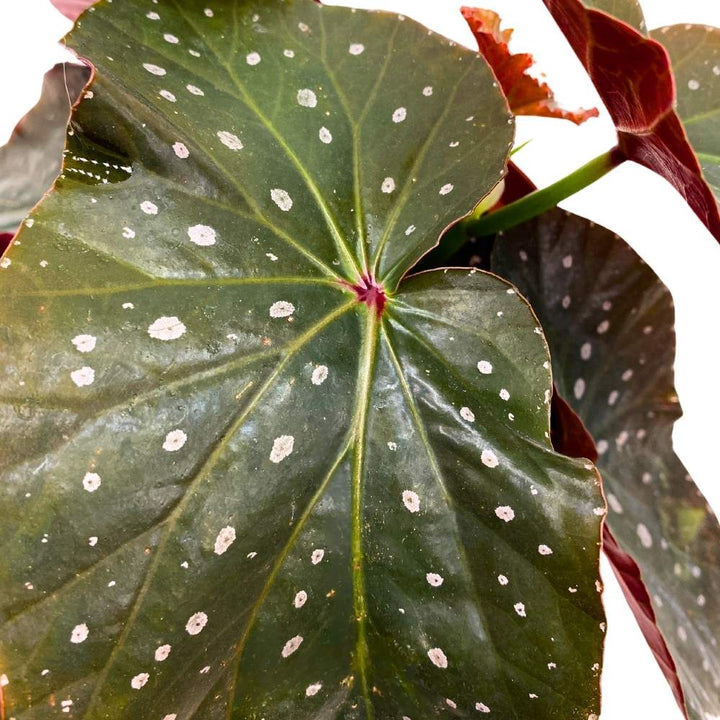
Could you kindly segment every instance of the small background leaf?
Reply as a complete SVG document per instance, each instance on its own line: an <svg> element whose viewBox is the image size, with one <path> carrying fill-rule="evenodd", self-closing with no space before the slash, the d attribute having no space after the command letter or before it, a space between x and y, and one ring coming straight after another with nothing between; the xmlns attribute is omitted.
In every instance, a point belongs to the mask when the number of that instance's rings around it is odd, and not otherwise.
<svg viewBox="0 0 720 720"><path fill-rule="evenodd" d="M51 186L60 169L63 145L71 107L90 77L90 69L84 66L66 63L57 65L45 74L40 100L17 125L8 143L0 149L0 231L14 233L22 219Z"/></svg>
<svg viewBox="0 0 720 720"><path fill-rule="evenodd" d="M652 37L663 44L670 55L677 89L677 112L701 164L705 178L720 203L720 29L710 26L675 25L652 31Z"/></svg>
<svg viewBox="0 0 720 720"><path fill-rule="evenodd" d="M691 717L700 720L719 713L720 655L716 630L720 624L720 528L714 514L672 449L672 426L681 413L673 385L673 363L675 350L674 315L671 298L663 283L624 241L600 226L557 209L498 238L493 255L493 269L516 284L530 300L543 325L553 354L554 377L559 391L577 413L596 442L599 466L609 502L608 524L621 549L637 561L650 594L657 620L675 661Z"/></svg>

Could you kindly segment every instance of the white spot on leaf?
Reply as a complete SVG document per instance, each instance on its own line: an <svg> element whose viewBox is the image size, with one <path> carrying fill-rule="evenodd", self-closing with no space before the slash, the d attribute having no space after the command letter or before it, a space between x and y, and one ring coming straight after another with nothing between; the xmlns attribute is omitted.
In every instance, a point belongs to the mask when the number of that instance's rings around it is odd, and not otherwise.
<svg viewBox="0 0 720 720"><path fill-rule="evenodd" d="M519 602L514 605L515 612L521 617L526 617L526 611L525 606L523 603Z"/></svg>
<svg viewBox="0 0 720 720"><path fill-rule="evenodd" d="M298 609L302 608L307 601L308 597L307 592L303 590L297 592L294 598L293 602L294 608Z"/></svg>
<svg viewBox="0 0 720 720"><path fill-rule="evenodd" d="M162 77L166 75L166 70L163 68L154 64L148 63L143 63L143 68L148 72L154 75Z"/></svg>
<svg viewBox="0 0 720 720"><path fill-rule="evenodd" d="M287 191L283 189L276 188L271 190L271 197L274 203L284 212L288 212L293 206L293 201Z"/></svg>
<svg viewBox="0 0 720 720"><path fill-rule="evenodd" d="M273 318L283 318L291 316L295 311L295 306L291 303L287 301L277 301L269 308L269 315Z"/></svg>
<svg viewBox="0 0 720 720"><path fill-rule="evenodd" d="M253 66L258 65L261 61L261 57L259 53L255 52L250 52L246 57L246 61L248 65Z"/></svg>
<svg viewBox="0 0 720 720"><path fill-rule="evenodd" d="M312 384L316 385L320 385L327 379L328 375L328 367L324 365L320 365L315 367L312 373L311 380Z"/></svg>
<svg viewBox="0 0 720 720"><path fill-rule="evenodd" d="M485 360L477 362L477 367L478 371L482 374L492 374L493 367L491 363Z"/></svg>
<svg viewBox="0 0 720 720"><path fill-rule="evenodd" d="M313 550L311 557L311 562L314 566L318 564L324 559L325 550L320 548Z"/></svg>
<svg viewBox="0 0 720 720"><path fill-rule="evenodd" d="M392 193L395 189L395 180L391 177L386 177L383 181L381 187L382 192L386 194Z"/></svg>
<svg viewBox="0 0 720 720"><path fill-rule="evenodd" d="M318 103L316 93L312 89L306 88L298 90L296 98L299 105L308 108L315 108Z"/></svg>
<svg viewBox="0 0 720 720"><path fill-rule="evenodd" d="M215 133L222 143L224 145L230 149L236 151L243 149L243 144L236 134L223 130Z"/></svg>
<svg viewBox="0 0 720 720"><path fill-rule="evenodd" d="M189 151L187 147L184 143L178 141L174 143L172 147L174 152L178 158L183 159L187 159L189 156Z"/></svg>
<svg viewBox="0 0 720 720"><path fill-rule="evenodd" d="M150 201L143 201L140 205L142 212L148 215L158 215L158 206Z"/></svg>
<svg viewBox="0 0 720 720"><path fill-rule="evenodd" d="M430 660L435 666L442 669L446 669L448 666L448 661L446 656L442 649L438 648L431 648L427 653Z"/></svg>
<svg viewBox="0 0 720 720"><path fill-rule="evenodd" d="M79 352L84 353L92 352L96 345L96 337L88 334L82 334L74 337L71 342Z"/></svg>
<svg viewBox="0 0 720 720"><path fill-rule="evenodd" d="M208 619L207 615L203 612L197 612L190 617L187 622L185 627L186 631L189 635L198 635L205 627L207 625Z"/></svg>
<svg viewBox="0 0 720 720"><path fill-rule="evenodd" d="M357 56L363 53L365 49L364 45L360 43L354 43L349 46L348 52L352 55Z"/></svg>
<svg viewBox="0 0 720 720"><path fill-rule="evenodd" d="M538 553L545 556L553 554L553 553L552 549L548 546L544 544L542 544L538 546Z"/></svg>
<svg viewBox="0 0 720 720"><path fill-rule="evenodd" d="M187 435L182 429L176 429L168 432L162 445L163 449L169 452L174 452L180 450L185 444L187 440Z"/></svg>
<svg viewBox="0 0 720 720"><path fill-rule="evenodd" d="M148 333L152 338L166 341L180 338L186 331L186 326L175 316L163 316L156 319L148 328Z"/></svg>
<svg viewBox="0 0 720 720"><path fill-rule="evenodd" d="M132 678L131 683L131 688L138 690L142 688L148 682L149 678L149 673L140 673Z"/></svg>
<svg viewBox="0 0 720 720"><path fill-rule="evenodd" d="M450 183L447 183L440 188L439 193L441 195L446 195L453 191L454 187L454 185Z"/></svg>
<svg viewBox="0 0 720 720"><path fill-rule="evenodd" d="M97 473L89 472L84 475L83 481L83 486L86 491L91 493L95 491L100 487L101 483L101 477Z"/></svg>
<svg viewBox="0 0 720 720"><path fill-rule="evenodd" d="M510 522L515 518L515 514L513 509L509 506L499 506L495 509L495 513L498 518L506 522Z"/></svg>
<svg viewBox="0 0 720 720"><path fill-rule="evenodd" d="M305 693L307 697L311 697L316 695L320 690L322 688L322 684L319 682L310 685L306 688Z"/></svg>
<svg viewBox="0 0 720 720"><path fill-rule="evenodd" d="M496 455L493 451L488 449L484 449L481 454L481 460L483 464L490 468L496 467L499 463L498 459Z"/></svg>
<svg viewBox="0 0 720 720"><path fill-rule="evenodd" d="M74 384L79 387L88 386L94 382L95 376L95 372L93 368L85 366L70 373L71 378Z"/></svg>
<svg viewBox="0 0 720 720"><path fill-rule="evenodd" d="M282 649L281 654L283 658L286 658L293 654L299 648L303 641L303 636L297 635L292 638L286 642Z"/></svg>
<svg viewBox="0 0 720 720"><path fill-rule="evenodd" d="M167 659L171 651L171 645L165 644L160 646L155 650L154 657L157 662L161 662Z"/></svg>
<svg viewBox="0 0 720 720"><path fill-rule="evenodd" d="M399 107L393 112L392 119L393 123L400 123L406 120L407 114L407 109L404 107Z"/></svg>
<svg viewBox="0 0 720 720"><path fill-rule="evenodd" d="M429 585L433 587L440 587L444 581L443 577L436 573L426 573L426 579Z"/></svg>
<svg viewBox="0 0 720 720"><path fill-rule="evenodd" d="M70 642L74 644L79 644L84 642L87 638L89 634L89 630L87 624L83 623L74 627L71 633Z"/></svg>
<svg viewBox="0 0 720 720"><path fill-rule="evenodd" d="M460 414L462 418L469 422L475 422L475 414L470 408L466 407L462 407L460 410Z"/></svg>
<svg viewBox="0 0 720 720"><path fill-rule="evenodd" d="M293 452L294 446L294 437L290 435L283 435L276 438L273 442L273 446L269 456L272 463L279 463L289 456Z"/></svg>
<svg viewBox="0 0 720 720"><path fill-rule="evenodd" d="M333 138L331 132L324 126L319 129L319 139L325 144L330 144Z"/></svg>
<svg viewBox="0 0 720 720"><path fill-rule="evenodd" d="M191 241L198 246L213 246L216 242L216 231L210 226L202 224L198 224L188 228L187 233Z"/></svg>
<svg viewBox="0 0 720 720"><path fill-rule="evenodd" d="M418 495L416 492L409 490L405 490L402 494L402 499L403 503L409 512L413 513L419 512L420 507L420 500Z"/></svg>
<svg viewBox="0 0 720 720"><path fill-rule="evenodd" d="M236 531L234 527L230 526L226 526L219 531L214 544L214 550L215 554L220 555L224 554L236 539Z"/></svg>

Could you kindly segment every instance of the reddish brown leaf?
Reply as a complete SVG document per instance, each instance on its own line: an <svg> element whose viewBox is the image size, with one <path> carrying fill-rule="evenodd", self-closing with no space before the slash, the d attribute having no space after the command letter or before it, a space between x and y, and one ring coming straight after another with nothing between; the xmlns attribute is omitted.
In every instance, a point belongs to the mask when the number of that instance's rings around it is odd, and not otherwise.
<svg viewBox="0 0 720 720"><path fill-rule="evenodd" d="M86 9L96 2L98 0L49 0L63 15L73 21Z"/></svg>
<svg viewBox="0 0 720 720"><path fill-rule="evenodd" d="M618 130L619 146L628 158L658 173L672 184L716 238L720 242L720 214L713 194L703 178L701 169L674 108L675 86L668 56L662 45L615 18L601 11L586 8L579 0L543 0L591 77Z"/></svg>
<svg viewBox="0 0 720 720"><path fill-rule="evenodd" d="M525 53L511 54L508 46L512 33L512 29L500 30L500 17L493 11L475 8L463 7L461 11L476 39L480 51L493 70L508 100L511 109L515 115L532 115L566 119L578 124L598 115L598 109L571 111L559 107L548 85L527 74L527 70L533 65L532 55Z"/></svg>

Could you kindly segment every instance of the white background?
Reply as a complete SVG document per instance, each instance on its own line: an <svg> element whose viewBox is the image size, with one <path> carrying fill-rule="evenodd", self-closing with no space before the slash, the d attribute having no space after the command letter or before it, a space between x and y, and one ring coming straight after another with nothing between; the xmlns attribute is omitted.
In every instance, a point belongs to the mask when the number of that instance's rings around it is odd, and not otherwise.
<svg viewBox="0 0 720 720"><path fill-rule="evenodd" d="M720 278L720 247L670 186L658 176L633 164L628 163L564 203L563 207L608 226L632 244L670 288L676 300L678 345L677 386L686 416L678 422L674 436L676 450L716 510L720 509L720 486L715 458L718 424L715 413L720 404L720 385L717 381L719 346L717 337L719 304L716 291ZM498 11L504 19L504 27L515 27L512 50L533 52L537 62L536 72L545 72L560 101L570 108L597 106L602 116L577 127L567 122L540 118L518 118L517 143L532 140L514 159L540 187L552 183L615 144L614 127L581 66L539 0L476 0L478 5ZM72 25L45 0L0 0L0 72L2 76L2 106L0 110L0 144L5 142L17 120L38 100L43 72L66 55L56 42ZM682 720L669 689L644 642L607 564L603 573L607 586L605 597L609 619L604 676L602 720L628 720L638 718ZM388 9L405 14L458 41L473 46L472 37L458 10L461 3L443 0L325 0L329 4ZM714 0L641 0L649 28L676 23L702 23L720 26L720 3Z"/></svg>

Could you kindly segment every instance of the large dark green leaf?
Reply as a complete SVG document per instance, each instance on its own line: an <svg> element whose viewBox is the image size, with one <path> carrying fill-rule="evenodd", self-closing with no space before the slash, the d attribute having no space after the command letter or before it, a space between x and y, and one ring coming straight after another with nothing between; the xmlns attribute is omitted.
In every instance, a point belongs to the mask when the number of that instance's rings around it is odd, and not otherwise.
<svg viewBox="0 0 720 720"><path fill-rule="evenodd" d="M720 203L720 28L695 25L675 25L653 31L652 36L666 47L670 56L677 87L677 111L700 162L706 180Z"/></svg>
<svg viewBox="0 0 720 720"><path fill-rule="evenodd" d="M38 103L21 121L15 129L8 143L0 149L0 232L15 232L20 222L51 186L60 169L64 139L71 106L90 77L90 70L86 67L67 63L57 65L45 74L41 97Z"/></svg>
<svg viewBox="0 0 720 720"><path fill-rule="evenodd" d="M673 385L673 364L675 352L674 315L670 294L650 268L623 241L604 228L557 210L505 234L495 245L492 267L526 293L540 318L552 350L555 381L561 394L568 400L595 439L599 455L598 461L609 503L608 524L623 550L636 559L652 598L657 621L674 658L691 717L701 720L720 714L720 654L716 632L720 624L720 529L714 514L672 449L672 426L681 413Z"/></svg>
<svg viewBox="0 0 720 720"><path fill-rule="evenodd" d="M597 715L603 620L596 566L603 504L593 466L553 454L549 442L550 367L544 338L525 302L495 276L467 270L439 271L397 282L446 227L493 187L501 174L512 134L507 108L483 59L400 17L294 2L114 2L83 15L69 43L97 65L92 94L75 112L63 176L23 230L1 269L3 302L0 528L0 663L9 715L35 719L68 715L90 719L430 718L437 715L586 720Z"/></svg>

